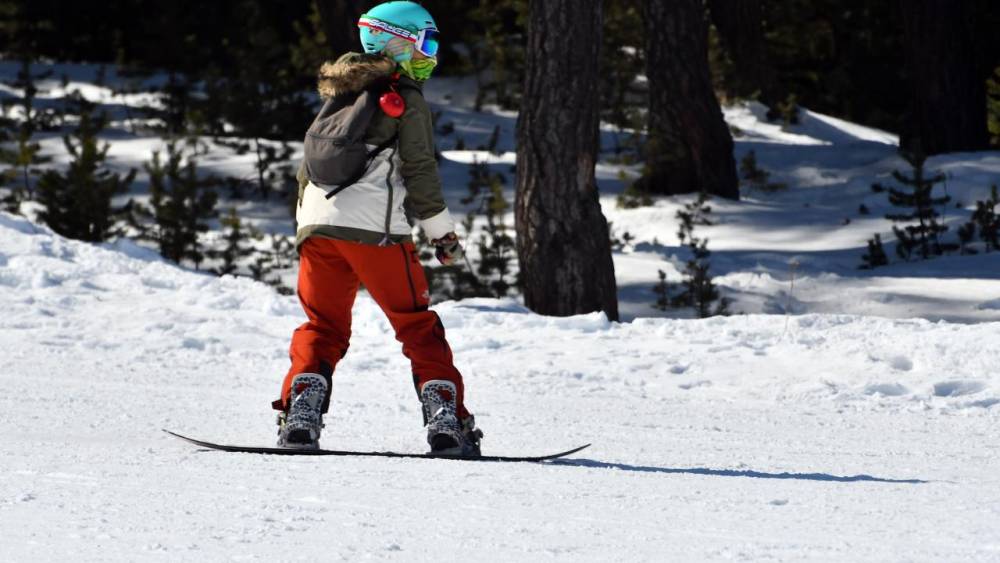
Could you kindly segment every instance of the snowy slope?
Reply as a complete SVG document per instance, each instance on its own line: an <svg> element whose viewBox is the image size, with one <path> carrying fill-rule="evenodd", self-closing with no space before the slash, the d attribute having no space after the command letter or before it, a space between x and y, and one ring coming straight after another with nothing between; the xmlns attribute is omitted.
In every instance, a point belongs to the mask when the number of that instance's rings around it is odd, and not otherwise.
<svg viewBox="0 0 1000 563"><path fill-rule="evenodd" d="M760 167L771 174L771 181L787 184L788 189L771 193L743 185L740 202L712 201L714 226L697 228L696 235L709 238L713 272L724 294L734 302L734 310L749 313L841 313L963 322L1000 321L1000 310L994 305L1000 297L1000 254L994 253L904 263L895 257L892 224L883 215L899 211L890 206L885 193L872 193L871 184L896 185L890 174L896 169L909 174L909 165L898 155L897 139L891 134L803 109L799 125L787 126L767 122L763 105L752 103L725 108L726 121L735 129L737 163L752 150ZM628 318L652 315L650 289L659 269L672 281L680 280L686 254L678 245L675 212L694 197L663 198L652 206L631 210L616 209L614 195L602 197L603 211L621 236L626 229L637 242L614 257L623 312ZM936 189L936 195L951 195L952 203L937 210L950 229L945 240L958 241L954 231L968 219L976 199L987 199L991 185L1000 185L1000 152L986 151L935 156L927 160L927 169L946 175L946 181ZM867 241L876 233L881 234L892 264L875 270L859 270ZM602 191L613 188L605 181Z"/></svg>
<svg viewBox="0 0 1000 563"><path fill-rule="evenodd" d="M273 458L199 451L158 431L162 427L227 442L270 444L274 430L270 406L285 368L288 335L303 320L294 299L243 279L221 279L175 268L129 243L100 247L65 240L21 217L0 216L0 468L0 561L263 560L732 560L1000 560L1000 350L1000 323L961 324L839 315L748 315L697 321L649 318L617 325L595 315L558 319L533 316L511 301L479 300L439 305L490 453L535 453L592 441L595 445L563 464L521 465L350 458ZM353 347L337 371L325 446L422 451L423 433L406 363L385 321L369 298L356 303Z"/></svg>

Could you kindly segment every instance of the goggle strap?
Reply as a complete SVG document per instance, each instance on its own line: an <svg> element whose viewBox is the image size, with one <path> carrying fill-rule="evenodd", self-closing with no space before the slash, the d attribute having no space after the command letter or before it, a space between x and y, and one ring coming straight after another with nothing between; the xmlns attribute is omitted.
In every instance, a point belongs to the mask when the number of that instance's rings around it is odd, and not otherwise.
<svg viewBox="0 0 1000 563"><path fill-rule="evenodd" d="M412 32L404 28L399 27L377 19L363 17L358 20L358 27L366 27L383 31L402 38L414 43L417 42L419 35Z"/></svg>

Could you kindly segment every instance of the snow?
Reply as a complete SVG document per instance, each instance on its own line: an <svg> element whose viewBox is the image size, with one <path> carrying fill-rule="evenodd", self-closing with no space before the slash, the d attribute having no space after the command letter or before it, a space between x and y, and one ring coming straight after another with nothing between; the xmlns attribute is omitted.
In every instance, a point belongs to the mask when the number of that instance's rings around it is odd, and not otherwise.
<svg viewBox="0 0 1000 563"><path fill-rule="evenodd" d="M274 428L269 404L287 367L288 335L304 319L295 300L247 279L211 277L172 266L131 242L97 246L66 240L21 217L0 213L0 384L7 390L0 398L0 529L1 560L444 560L474 558L572 561L766 559L860 560L984 560L1000 558L999 374L1000 323L965 324L843 315L745 315L696 321L646 318L619 325L598 314L556 319L534 315L512 300L469 300L438 305L489 453L531 455L593 442L592 447L559 464L503 464L356 458L277 458L203 451L163 434L160 427L228 443L271 444ZM352 350L339 366L323 442L329 447L423 452L423 433L407 367L387 323L369 298L356 302Z"/></svg>

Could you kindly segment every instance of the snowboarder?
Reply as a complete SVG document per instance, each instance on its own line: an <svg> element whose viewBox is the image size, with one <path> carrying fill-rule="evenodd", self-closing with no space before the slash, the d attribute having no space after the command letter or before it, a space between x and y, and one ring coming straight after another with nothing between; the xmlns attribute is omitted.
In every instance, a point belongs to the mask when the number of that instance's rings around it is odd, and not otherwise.
<svg viewBox="0 0 1000 563"><path fill-rule="evenodd" d="M345 186L325 185L309 174L307 165L300 168L297 216L297 244L300 257L298 295L309 320L294 331L290 348L291 366L282 384L281 398L272 405L279 411L279 447L317 448L324 415L329 407L332 376L337 362L346 354L349 344L352 306L360 283L364 286L389 319L406 357L411 361L413 381L421 403L431 452L478 457L481 434L464 403L463 378L455 366L439 315L429 309L428 286L411 237L412 228L406 217L414 218L435 248L438 260L447 265L464 256L444 200L435 157L431 114L422 94L422 86L435 68L439 33L430 12L412 1L391 1L376 6L361 17L358 23L363 53L348 53L320 68L318 88L322 98L355 99L367 90L386 89L398 97L393 100L382 97L382 110L375 111L363 135L369 158L359 178Z"/></svg>

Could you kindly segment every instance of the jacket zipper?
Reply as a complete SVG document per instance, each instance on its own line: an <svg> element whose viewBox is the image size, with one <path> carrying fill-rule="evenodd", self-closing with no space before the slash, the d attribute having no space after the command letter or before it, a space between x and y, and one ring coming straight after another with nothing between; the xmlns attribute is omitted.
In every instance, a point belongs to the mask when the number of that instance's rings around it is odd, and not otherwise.
<svg viewBox="0 0 1000 563"><path fill-rule="evenodd" d="M388 197L385 220L385 230L384 237L378 246L387 246L390 242L391 215L392 213L394 189L392 182L392 176L394 172L394 156L396 152L396 146L394 146L389 156L389 171L386 180L388 188Z"/></svg>

